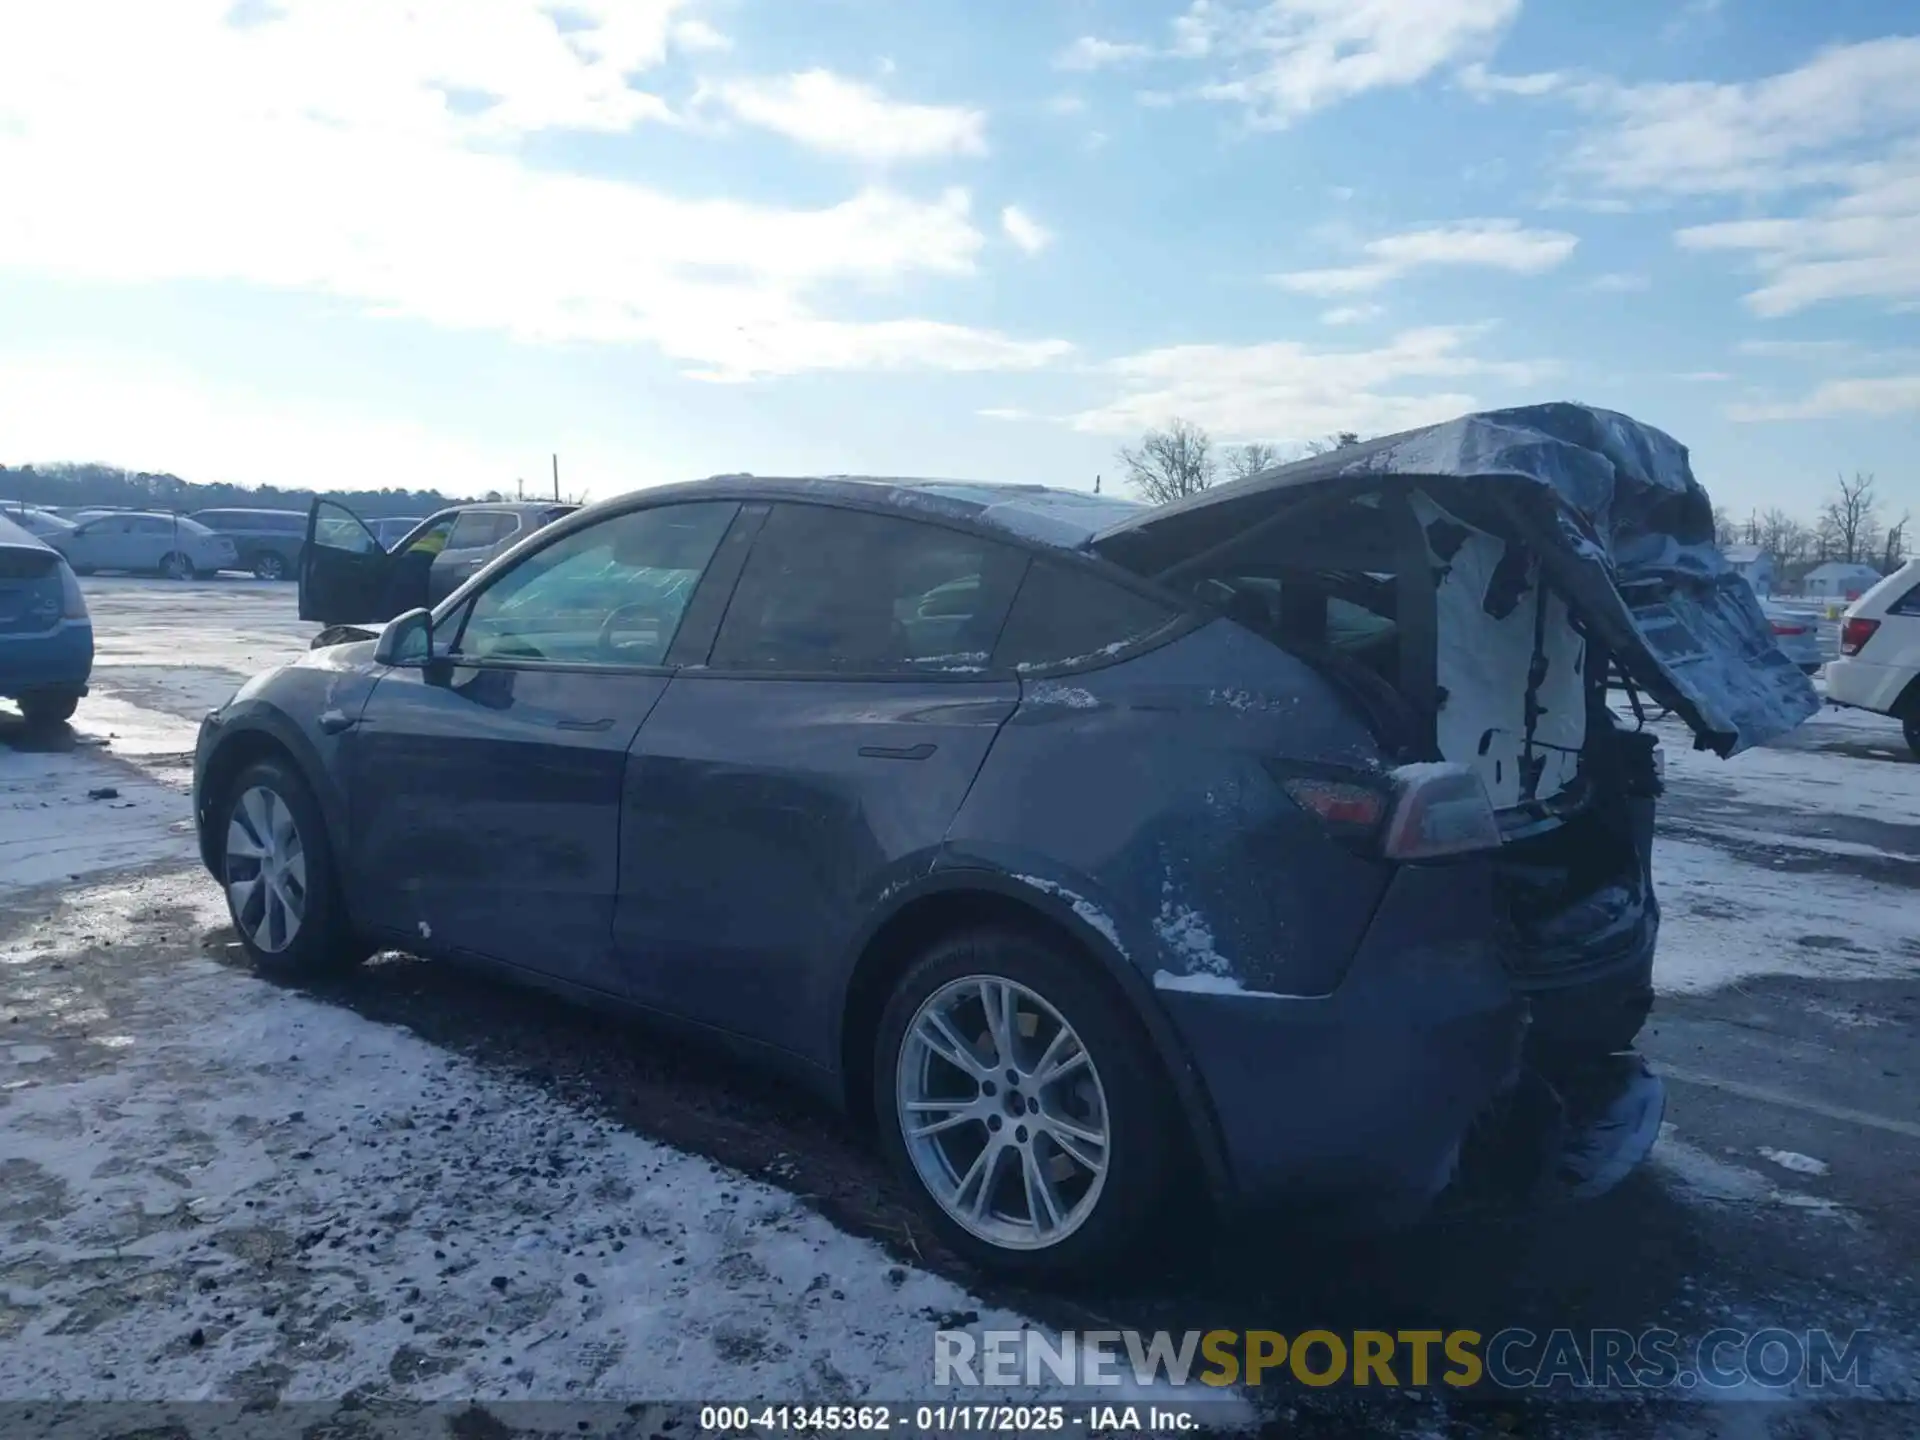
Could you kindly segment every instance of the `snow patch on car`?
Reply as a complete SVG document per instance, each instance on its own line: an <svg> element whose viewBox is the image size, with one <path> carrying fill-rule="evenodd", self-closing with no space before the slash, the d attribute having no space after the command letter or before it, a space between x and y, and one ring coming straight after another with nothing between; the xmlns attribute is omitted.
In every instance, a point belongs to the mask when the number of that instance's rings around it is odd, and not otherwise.
<svg viewBox="0 0 1920 1440"><path fill-rule="evenodd" d="M1029 704L1060 706L1076 709L1086 709L1097 708L1101 702L1091 692L1079 687L1038 682L1023 697Z"/></svg>

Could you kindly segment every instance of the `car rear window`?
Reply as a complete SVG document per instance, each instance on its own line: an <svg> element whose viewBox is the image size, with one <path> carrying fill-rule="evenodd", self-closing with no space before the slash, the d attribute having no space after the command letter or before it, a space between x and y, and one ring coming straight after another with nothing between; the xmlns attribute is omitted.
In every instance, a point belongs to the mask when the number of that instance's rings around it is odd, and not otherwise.
<svg viewBox="0 0 1920 1440"><path fill-rule="evenodd" d="M1889 613L1905 616L1920 616L1920 585L1916 585L1889 606Z"/></svg>
<svg viewBox="0 0 1920 1440"><path fill-rule="evenodd" d="M1163 629L1179 617L1179 611L1084 569L1037 558L1026 575L994 652L995 668L1040 669L1097 662Z"/></svg>
<svg viewBox="0 0 1920 1440"><path fill-rule="evenodd" d="M807 673L960 673L986 670L1027 559L1022 551L970 533L913 520L823 506L784 504L775 506L758 535L709 659L712 668Z"/></svg>

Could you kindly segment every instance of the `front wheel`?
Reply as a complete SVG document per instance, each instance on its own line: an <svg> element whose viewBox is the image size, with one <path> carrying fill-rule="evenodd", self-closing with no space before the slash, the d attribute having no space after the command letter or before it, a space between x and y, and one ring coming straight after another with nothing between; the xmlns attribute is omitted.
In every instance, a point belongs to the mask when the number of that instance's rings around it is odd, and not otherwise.
<svg viewBox="0 0 1920 1440"><path fill-rule="evenodd" d="M1140 1242L1168 1198L1178 1113L1155 1066L1143 1062L1148 1042L1127 1006L1078 959L1045 942L1016 933L986 929L953 937L929 949L902 977L882 1015L875 1045L875 1100L884 1146L947 1245L978 1263L1013 1275L1085 1272Z"/></svg>
<svg viewBox="0 0 1920 1440"><path fill-rule="evenodd" d="M287 574L287 565L284 557L272 552L264 552L255 558L252 568L255 578L264 581L283 581Z"/></svg>
<svg viewBox="0 0 1920 1440"><path fill-rule="evenodd" d="M76 711L80 696L77 690L51 690L32 692L20 697L18 702L24 718L30 727L46 727L69 721Z"/></svg>
<svg viewBox="0 0 1920 1440"><path fill-rule="evenodd" d="M179 552L171 552L162 559L160 566L160 574L169 580L184 581L194 579L195 569L189 557Z"/></svg>
<svg viewBox="0 0 1920 1440"><path fill-rule="evenodd" d="M267 759L248 766L232 784L215 820L221 843L220 873L231 917L249 957L260 971L288 978L308 978L346 968L366 957L368 949L354 938L339 899L324 819L308 786L288 762Z"/></svg>
<svg viewBox="0 0 1920 1440"><path fill-rule="evenodd" d="M1903 718L1902 723L1904 736L1911 750L1916 758L1920 758L1920 715L1911 715Z"/></svg>

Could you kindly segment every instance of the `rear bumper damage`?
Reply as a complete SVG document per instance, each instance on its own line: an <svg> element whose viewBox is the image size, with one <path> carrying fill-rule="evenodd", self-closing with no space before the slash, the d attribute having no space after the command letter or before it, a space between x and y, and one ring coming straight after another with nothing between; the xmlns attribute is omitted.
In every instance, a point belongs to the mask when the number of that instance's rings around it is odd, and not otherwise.
<svg viewBox="0 0 1920 1440"><path fill-rule="evenodd" d="M1605 1057L1552 1082L1531 1066L1523 1070L1517 1084L1477 1119L1462 1148L1460 1164L1438 1207L1443 1211L1591 1199L1612 1190L1648 1158L1659 1136L1666 1106L1666 1086L1641 1055L1629 1052Z"/></svg>

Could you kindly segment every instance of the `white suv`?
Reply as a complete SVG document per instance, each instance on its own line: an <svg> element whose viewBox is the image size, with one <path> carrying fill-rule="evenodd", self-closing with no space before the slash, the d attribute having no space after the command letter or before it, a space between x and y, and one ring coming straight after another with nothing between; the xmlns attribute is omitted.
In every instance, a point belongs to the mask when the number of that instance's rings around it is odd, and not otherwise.
<svg viewBox="0 0 1920 1440"><path fill-rule="evenodd" d="M1875 585L1844 611L1839 656L1825 668L1827 697L1833 703L1874 711L1901 719L1908 745L1920 756L1920 558L1913 559Z"/></svg>

